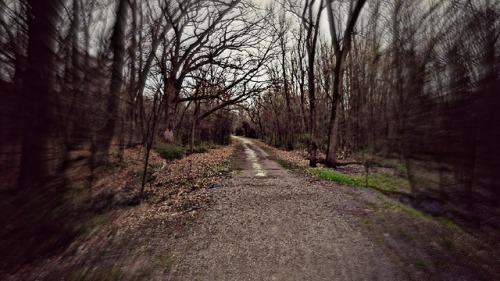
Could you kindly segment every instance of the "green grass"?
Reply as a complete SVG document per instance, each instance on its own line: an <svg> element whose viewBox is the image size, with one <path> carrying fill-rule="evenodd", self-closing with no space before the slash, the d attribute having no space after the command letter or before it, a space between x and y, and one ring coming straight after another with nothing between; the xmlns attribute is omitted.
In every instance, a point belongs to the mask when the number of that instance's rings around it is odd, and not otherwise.
<svg viewBox="0 0 500 281"><path fill-rule="evenodd" d="M364 186L364 181L359 180L356 176L352 176L324 169L309 169L309 172L313 174L317 175L322 179L346 184L356 186L360 186L358 187Z"/></svg>
<svg viewBox="0 0 500 281"><path fill-rule="evenodd" d="M446 225L450 227L453 227L459 229L461 228L452 221L447 218L443 217L436 217L436 220L441 223L441 224Z"/></svg>
<svg viewBox="0 0 500 281"><path fill-rule="evenodd" d="M453 228L460 229L460 227L450 220L444 217L434 217L426 213L406 205L390 200L386 200L383 205L384 207L389 208L393 208L399 209L413 216L418 217L425 218L436 221L445 226L447 226Z"/></svg>
<svg viewBox="0 0 500 281"><path fill-rule="evenodd" d="M109 214L105 213L103 214L99 214L92 217L85 221L80 225L78 227L78 234L84 237L87 237L92 231L93 230L102 226L108 222L109 220Z"/></svg>
<svg viewBox="0 0 500 281"><path fill-rule="evenodd" d="M163 158L168 160L181 159L186 155L186 150L181 146L170 144L159 144L155 146L155 149Z"/></svg>
<svg viewBox="0 0 500 281"><path fill-rule="evenodd" d="M88 270L88 268L82 268L72 271L67 275L65 280L70 281L77 281L84 280L85 277Z"/></svg>
<svg viewBox="0 0 500 281"><path fill-rule="evenodd" d="M431 216L425 213L413 208L403 204L389 200L391 201L386 201L384 202L384 206L387 208L394 208L399 209L413 216L417 217L428 218L432 218Z"/></svg>
<svg viewBox="0 0 500 281"><path fill-rule="evenodd" d="M382 174L370 174L368 177L368 187L378 190L391 191L409 191L409 182L405 179L390 176ZM332 181L357 187L366 187L366 175L348 175L330 170L326 169L308 169L309 173L316 175L322 179ZM386 208L399 209L413 216L431 219L449 227L459 228L455 223L444 217L434 217L412 207L390 200L386 200L382 206ZM372 202L367 202L368 205L374 206L376 204Z"/></svg>
<svg viewBox="0 0 500 281"><path fill-rule="evenodd" d="M365 202L368 206L375 207L378 205L374 202L370 200L366 200Z"/></svg>
<svg viewBox="0 0 500 281"><path fill-rule="evenodd" d="M427 218L432 219L433 217L419 210L415 209L411 207L392 200L386 200L383 205L385 208L394 209L398 209L403 211L406 213L416 217Z"/></svg>
<svg viewBox="0 0 500 281"><path fill-rule="evenodd" d="M309 169L310 173L317 175L322 179L359 187L369 187L387 191L404 190L409 190L409 184L407 180L402 178L390 176L382 174L369 174L366 180L366 175L349 175L325 169Z"/></svg>
<svg viewBox="0 0 500 281"><path fill-rule="evenodd" d="M177 261L177 260L175 257L168 255L160 258L156 266L157 266L157 268L161 270L165 273L167 273L171 271L174 265Z"/></svg>
<svg viewBox="0 0 500 281"><path fill-rule="evenodd" d="M379 161L380 163L391 167L398 171L398 172L402 174L406 174L407 172L407 168L405 164L398 160L393 158L391 159L382 159Z"/></svg>
<svg viewBox="0 0 500 281"><path fill-rule="evenodd" d="M122 272L121 268L120 268L116 266L111 266L113 267L109 267L101 269L96 273L97 280L109 281L120 280L121 278Z"/></svg>

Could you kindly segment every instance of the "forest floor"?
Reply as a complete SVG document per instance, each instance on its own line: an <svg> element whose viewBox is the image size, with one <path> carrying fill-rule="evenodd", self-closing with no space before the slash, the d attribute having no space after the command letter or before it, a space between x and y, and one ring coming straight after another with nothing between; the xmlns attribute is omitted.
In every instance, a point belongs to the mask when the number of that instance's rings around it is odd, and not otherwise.
<svg viewBox="0 0 500 281"><path fill-rule="evenodd" d="M500 280L500 251L488 241L463 229L452 223L409 211L394 200L372 189L353 187L319 179L302 168L290 172L273 160L285 159L298 167L305 167L305 160L296 153L279 151L254 140L235 138L231 146L192 156L197 158L179 160L172 168L164 169L159 159L149 187L149 200L137 206L117 209L99 220L104 222L78 239L62 253L34 263L10 274L0 274L0 280ZM183 166L186 175L175 181L166 174L176 174L175 165ZM171 188L174 181L178 187Z"/></svg>

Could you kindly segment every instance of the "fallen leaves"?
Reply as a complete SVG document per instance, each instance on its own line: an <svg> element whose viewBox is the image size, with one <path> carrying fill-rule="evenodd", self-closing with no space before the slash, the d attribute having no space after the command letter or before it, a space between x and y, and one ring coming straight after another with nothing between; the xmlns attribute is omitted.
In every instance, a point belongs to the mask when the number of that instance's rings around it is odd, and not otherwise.
<svg viewBox="0 0 500 281"><path fill-rule="evenodd" d="M287 162L291 163L301 168L306 168L309 166L309 162L307 158L308 152L304 150L299 150L287 151L281 150L272 146L268 145L261 141L254 140L254 142L258 143L259 146L263 147L266 151L270 151L271 153L272 154Z"/></svg>
<svg viewBox="0 0 500 281"><path fill-rule="evenodd" d="M115 161L112 166L100 168L95 174L96 178L90 187L82 187L82 192L88 188L90 192L83 192L88 198L81 202L95 202L102 198L113 201L111 208L103 206L98 214L89 206L87 215L92 215L85 233L75 239L67 249L59 254L25 267L16 274L1 280L37 279L50 280L82 273L89 279L101 279L98 272L104 272L113 265L120 264L122 269L129 269L129 275L144 269L154 275L155 269L151 269L148 261L168 252L174 239L183 235L187 225L191 224L200 211L209 206L212 202L209 188L220 188L229 171L229 158L234 150L234 144L209 150L205 153L193 154L179 160L169 161L164 160L152 151L150 166L151 175L146 189L148 196L137 206L125 208L116 201L129 195L138 195L145 151L139 147L125 150L123 162Z"/></svg>

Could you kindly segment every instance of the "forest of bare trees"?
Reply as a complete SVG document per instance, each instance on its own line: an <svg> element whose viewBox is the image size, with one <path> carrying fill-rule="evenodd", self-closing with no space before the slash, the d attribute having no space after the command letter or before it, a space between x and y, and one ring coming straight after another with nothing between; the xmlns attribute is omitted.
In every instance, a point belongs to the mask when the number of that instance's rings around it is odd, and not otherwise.
<svg viewBox="0 0 500 281"><path fill-rule="evenodd" d="M92 186L95 171L123 159L125 149L143 146L142 185L135 190L142 195L147 179L150 152L157 143L171 143L183 146L192 151L202 141L228 145L232 132L259 138L283 150L305 150L312 168L321 163L330 167L338 167L350 162L399 168L410 183L412 195L431 193L441 198L454 196L469 200L480 198L498 203L500 199L500 147L500 0L484 0L367 1L307 0L257 1L250 0L64 0L0 0L0 193L5 194L35 194L36 201L26 203L52 209L65 200L60 191L69 189L74 178L82 177Z"/></svg>
<svg viewBox="0 0 500 281"><path fill-rule="evenodd" d="M232 125L230 106L257 95L268 86L264 77L263 67L274 54L274 35L269 29L268 13L247 1L86 1L76 0L54 3L47 1L3 1L1 10L2 38L1 70L2 92L2 157L6 158L2 171L11 183L25 189L62 173L76 152L88 151L90 167L106 165L113 150L121 157L126 147L162 141L184 144L204 140L227 144ZM215 125L215 119L223 120Z"/></svg>
<svg viewBox="0 0 500 281"><path fill-rule="evenodd" d="M33 214L40 213L44 221L34 225L30 236L69 232L61 221L72 220L68 214L55 215L50 211L66 204L65 194L71 193L75 182L84 182L91 195L93 185L98 178L96 173L123 161L125 149L138 146L143 147L142 184L135 189L142 197L147 179L150 151L157 143L164 142L193 147L200 142L229 143L233 117L232 106L259 94L269 86L265 76L264 67L275 54L275 36L270 27L270 13L247 0L215 1L183 0L171 1L101 0L33 1L6 0L0 2L0 84L1 102L0 165L1 191L7 195L2 204L2 217L9 211L14 218L5 221L33 220ZM10 203L22 197L30 211L26 212Z"/></svg>
<svg viewBox="0 0 500 281"><path fill-rule="evenodd" d="M396 159L410 182L414 194L427 189L438 189L442 196L452 193L464 194L464 198L470 198L472 192L478 189L487 192L481 196L499 198L498 181L498 149L496 145L500 132L498 111L499 101L499 1L333 1L332 6L313 0L304 2L285 1L280 10L283 14L275 20L287 42L271 65L272 87L253 101L249 108L249 117L259 137L276 146L290 149L300 147L308 150L311 166L317 166L317 149L324 154L322 161L328 166L342 165L357 157L361 163L368 160L382 166L382 159ZM322 21L325 29L317 32ZM324 8L324 12L318 10L320 5Z"/></svg>

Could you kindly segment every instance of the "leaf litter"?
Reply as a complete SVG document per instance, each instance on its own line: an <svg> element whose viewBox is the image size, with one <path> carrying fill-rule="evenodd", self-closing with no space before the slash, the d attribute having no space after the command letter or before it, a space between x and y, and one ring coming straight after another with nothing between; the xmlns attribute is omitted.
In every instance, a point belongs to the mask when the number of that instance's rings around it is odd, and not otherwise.
<svg viewBox="0 0 500 281"><path fill-rule="evenodd" d="M123 162L115 159L111 166L95 171L95 178L89 192L85 192L86 199L78 201L77 208L91 217L85 225L86 229L64 250L47 258L38 260L22 267L14 273L0 272L0 280L7 280L141 280L160 275L169 268L175 257L170 256L169 252L176 239L183 236L186 226L194 223L200 209L209 208L212 203L210 189L220 187L224 179L230 176L230 158L235 149L235 144L212 149L205 153L190 154L182 159L168 161L160 157L155 151L151 151L147 184L145 189L146 193L140 205L130 204L138 195L142 174L144 151L139 147L124 150ZM81 179L89 178L87 174L82 173Z"/></svg>

